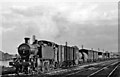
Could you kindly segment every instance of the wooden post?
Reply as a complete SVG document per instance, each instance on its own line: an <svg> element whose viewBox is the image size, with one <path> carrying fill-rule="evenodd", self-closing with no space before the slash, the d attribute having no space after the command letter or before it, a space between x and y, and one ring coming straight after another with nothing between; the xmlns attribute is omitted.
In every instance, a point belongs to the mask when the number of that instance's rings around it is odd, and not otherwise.
<svg viewBox="0 0 120 77"><path fill-rule="evenodd" d="M93 50L93 48L90 49Z"/></svg>
<svg viewBox="0 0 120 77"><path fill-rule="evenodd" d="M82 44L82 50L84 46Z"/></svg>
<svg viewBox="0 0 120 77"><path fill-rule="evenodd" d="M98 50L99 51L100 51L99 47Z"/></svg>

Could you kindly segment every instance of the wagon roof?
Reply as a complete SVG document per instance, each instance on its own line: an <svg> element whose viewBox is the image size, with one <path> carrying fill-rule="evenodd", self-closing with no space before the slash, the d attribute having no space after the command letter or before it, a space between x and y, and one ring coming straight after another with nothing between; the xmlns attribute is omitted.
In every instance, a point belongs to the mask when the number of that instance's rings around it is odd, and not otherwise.
<svg viewBox="0 0 120 77"><path fill-rule="evenodd" d="M38 43L43 42L41 43L48 44L51 46L53 45L57 47L58 47L58 44L55 43L50 41L45 40L41 40L39 41L38 42Z"/></svg>
<svg viewBox="0 0 120 77"><path fill-rule="evenodd" d="M104 52L98 51L98 53L102 53Z"/></svg>
<svg viewBox="0 0 120 77"><path fill-rule="evenodd" d="M56 43L44 40L41 40L37 42L42 42L46 44L50 43L48 44L54 44Z"/></svg>
<svg viewBox="0 0 120 77"><path fill-rule="evenodd" d="M88 51L88 49L81 49L78 51Z"/></svg>

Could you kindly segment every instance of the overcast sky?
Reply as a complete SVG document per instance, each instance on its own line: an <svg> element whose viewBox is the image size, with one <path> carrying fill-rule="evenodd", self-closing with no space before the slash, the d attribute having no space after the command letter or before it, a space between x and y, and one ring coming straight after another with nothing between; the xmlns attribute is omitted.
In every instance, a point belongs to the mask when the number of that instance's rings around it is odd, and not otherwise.
<svg viewBox="0 0 120 77"><path fill-rule="evenodd" d="M39 40L41 39L50 40L54 42L59 44L63 44L67 41L69 45L76 45L81 48L81 45L84 45L85 48L94 48L96 51L99 47L102 51L103 49L105 50L117 52L118 50L118 2L114 0L102 0L98 2L99 1L93 0L86 1L84 0L3 0L1 4L0 23L0 37L2 38L0 41L0 50L10 53L17 53L17 48L20 43L24 42L23 38L27 36L32 37L32 35L36 35L36 36Z"/></svg>

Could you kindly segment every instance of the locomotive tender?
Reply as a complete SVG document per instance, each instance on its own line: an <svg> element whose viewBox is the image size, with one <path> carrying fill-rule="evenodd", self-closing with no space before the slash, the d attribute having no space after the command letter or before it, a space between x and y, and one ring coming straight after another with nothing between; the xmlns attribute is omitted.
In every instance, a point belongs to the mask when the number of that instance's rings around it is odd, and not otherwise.
<svg viewBox="0 0 120 77"><path fill-rule="evenodd" d="M78 65L83 62L92 62L94 61L106 59L112 58L114 57L110 57L110 53L104 53L92 50L82 49L78 50L80 49L76 46L71 46L71 47L67 45L67 43L66 41L66 45L59 45L55 43L49 41L43 40L36 40L35 36L33 36L33 42L34 43L30 44L30 38L25 38L25 43L20 44L18 48L18 53L20 57L18 58L14 58L13 62L10 62L9 64L14 67L16 68L16 72L19 73L27 73L25 74L36 72L36 73L47 72L53 69L59 68L68 67L76 65Z"/></svg>

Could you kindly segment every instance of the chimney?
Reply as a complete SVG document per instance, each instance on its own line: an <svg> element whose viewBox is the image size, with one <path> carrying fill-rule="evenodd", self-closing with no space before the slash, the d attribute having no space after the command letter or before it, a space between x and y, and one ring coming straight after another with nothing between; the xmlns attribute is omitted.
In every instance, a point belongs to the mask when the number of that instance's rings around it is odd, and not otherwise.
<svg viewBox="0 0 120 77"><path fill-rule="evenodd" d="M33 35L32 40L34 43L36 39L35 35Z"/></svg>
<svg viewBox="0 0 120 77"><path fill-rule="evenodd" d="M29 44L30 42L30 38L26 37L23 39L25 39L25 43Z"/></svg>

